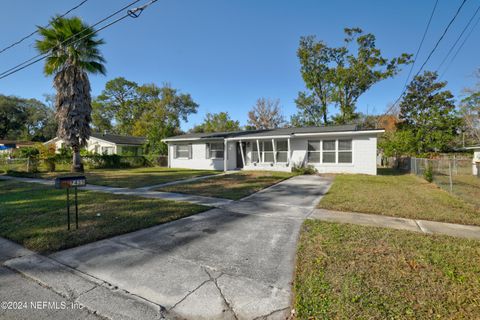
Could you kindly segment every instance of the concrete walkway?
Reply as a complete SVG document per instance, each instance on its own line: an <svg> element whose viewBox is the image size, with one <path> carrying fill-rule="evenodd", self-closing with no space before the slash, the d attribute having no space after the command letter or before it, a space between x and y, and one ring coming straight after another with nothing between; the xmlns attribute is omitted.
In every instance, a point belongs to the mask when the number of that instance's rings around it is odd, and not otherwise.
<svg viewBox="0 0 480 320"><path fill-rule="evenodd" d="M440 234L471 239L476 239L480 240L480 226L475 226L447 223L431 221L410 219L386 216L374 214L369 214L350 212L343 212L321 209L314 209L309 218L332 222L347 223L352 224L383 227L424 233L429 234Z"/></svg>
<svg viewBox="0 0 480 320"><path fill-rule="evenodd" d="M213 207L217 207L229 204L232 200L218 198L167 192L148 191L155 186L134 189L103 186L88 184L84 187L79 188L85 190L114 194L138 196L139 197L169 200L181 201ZM36 183L53 186L54 182L53 180L30 178L16 177L0 175L0 180L14 180L29 183ZM174 183L187 183L187 180L178 180Z"/></svg>
<svg viewBox="0 0 480 320"><path fill-rule="evenodd" d="M165 224L59 252L47 257L28 255L8 260L6 266L53 289L57 292L72 293L76 301L86 304L90 310L110 319L154 319L158 318L215 319L284 319L290 314L291 294L297 238L303 220L311 214L315 206L331 184L330 179L317 176L298 176L282 182L242 200L229 203L208 211Z"/></svg>

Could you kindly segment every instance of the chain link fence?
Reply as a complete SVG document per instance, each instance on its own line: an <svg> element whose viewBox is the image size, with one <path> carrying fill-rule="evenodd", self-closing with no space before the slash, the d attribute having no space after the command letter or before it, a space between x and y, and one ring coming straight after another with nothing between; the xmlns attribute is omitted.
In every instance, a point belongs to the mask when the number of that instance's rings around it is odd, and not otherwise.
<svg viewBox="0 0 480 320"><path fill-rule="evenodd" d="M479 163L472 162L472 158L448 158L436 159L414 158L410 158L410 172L434 183L439 187L461 198L465 201L480 209L480 175L473 173L477 173L476 166L480 165Z"/></svg>

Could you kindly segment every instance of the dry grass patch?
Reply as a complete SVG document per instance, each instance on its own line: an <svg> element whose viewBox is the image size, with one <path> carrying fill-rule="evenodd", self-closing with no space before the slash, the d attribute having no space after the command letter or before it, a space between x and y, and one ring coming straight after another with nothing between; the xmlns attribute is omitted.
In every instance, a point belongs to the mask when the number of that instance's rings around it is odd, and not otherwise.
<svg viewBox="0 0 480 320"><path fill-rule="evenodd" d="M293 177L292 173L281 172L253 171L243 171L240 172L206 179L199 181L171 186L159 189L159 191L173 192L191 194L228 199L237 200L242 198L281 181L288 178Z"/></svg>
<svg viewBox="0 0 480 320"><path fill-rule="evenodd" d="M311 220L307 220L302 229L297 255L297 262L294 288L295 292L295 307L299 319L480 319L480 241L460 239L444 236L429 236L409 232L379 228L334 224Z"/></svg>
<svg viewBox="0 0 480 320"><path fill-rule="evenodd" d="M121 195L116 195L86 191L79 191L78 195L79 209L79 229L67 231L66 214L66 197L65 190L58 190L43 185L0 180L0 236L13 240L32 250L40 252L51 252L83 244L167 222L207 210L208 207L186 203Z"/></svg>
<svg viewBox="0 0 480 320"><path fill-rule="evenodd" d="M465 224L480 225L480 211L473 205L441 189L434 184L412 175L401 175L392 171L384 170L378 176L358 175L337 175L331 188L319 204L320 208L342 211L362 212L407 218L429 220Z"/></svg>

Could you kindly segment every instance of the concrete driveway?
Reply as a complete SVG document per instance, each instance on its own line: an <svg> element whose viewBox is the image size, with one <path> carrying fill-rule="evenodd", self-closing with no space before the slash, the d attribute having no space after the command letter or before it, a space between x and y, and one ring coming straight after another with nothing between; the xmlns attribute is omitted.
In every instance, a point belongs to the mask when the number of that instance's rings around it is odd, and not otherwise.
<svg viewBox="0 0 480 320"><path fill-rule="evenodd" d="M331 184L328 178L316 176L298 176L275 185L240 201L236 201L219 208L159 226L93 243L54 254L50 257L73 268L162 306L167 316L191 319L227 319L284 318L290 313L292 281L297 238L302 221L307 217Z"/></svg>

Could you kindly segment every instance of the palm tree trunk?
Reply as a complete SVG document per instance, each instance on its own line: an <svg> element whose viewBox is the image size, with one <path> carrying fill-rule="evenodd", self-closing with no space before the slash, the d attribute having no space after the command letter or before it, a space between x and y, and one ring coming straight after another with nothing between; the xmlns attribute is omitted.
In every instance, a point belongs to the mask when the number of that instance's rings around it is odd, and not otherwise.
<svg viewBox="0 0 480 320"><path fill-rule="evenodd" d="M74 172L84 172L84 169L80 153L80 149L78 145L74 145L76 146L72 146L73 154L72 164L71 171Z"/></svg>

